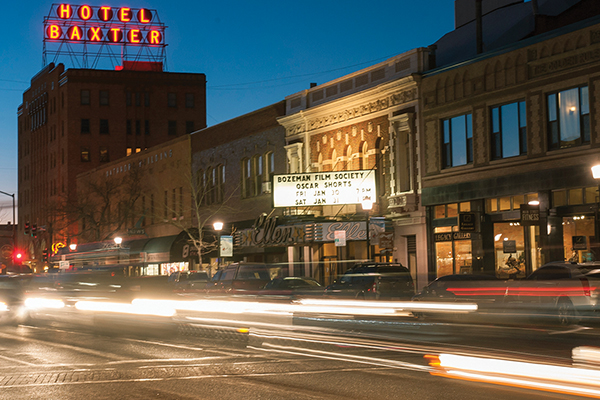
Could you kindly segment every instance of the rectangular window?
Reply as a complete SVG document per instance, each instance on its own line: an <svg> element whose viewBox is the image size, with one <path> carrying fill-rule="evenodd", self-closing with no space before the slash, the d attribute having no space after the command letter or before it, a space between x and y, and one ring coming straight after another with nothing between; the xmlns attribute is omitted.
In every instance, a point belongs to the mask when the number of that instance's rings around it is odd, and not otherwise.
<svg viewBox="0 0 600 400"><path fill-rule="evenodd" d="M169 92L168 95L168 107L177 107L177 98L176 93L172 92Z"/></svg>
<svg viewBox="0 0 600 400"><path fill-rule="evenodd" d="M525 102L521 101L492 108L492 159L498 159L522 155L527 153L526 123L526 112Z"/></svg>
<svg viewBox="0 0 600 400"><path fill-rule="evenodd" d="M99 161L102 162L109 162L109 157L108 148L106 147L100 147L99 157Z"/></svg>
<svg viewBox="0 0 600 400"><path fill-rule="evenodd" d="M150 97L149 93L144 93L144 105L145 107L149 107L150 105Z"/></svg>
<svg viewBox="0 0 600 400"><path fill-rule="evenodd" d="M155 219L154 218L155 213L154 212L154 194L151 194L150 199L150 214L151 224L154 224Z"/></svg>
<svg viewBox="0 0 600 400"><path fill-rule="evenodd" d="M126 134L128 135L132 135L132 122L129 118L127 121L126 119Z"/></svg>
<svg viewBox="0 0 600 400"><path fill-rule="evenodd" d="M172 189L172 218L174 219L177 217L176 212L177 207L176 198L176 188Z"/></svg>
<svg viewBox="0 0 600 400"><path fill-rule="evenodd" d="M548 133L549 149L551 150L576 146L590 142L590 128L589 101L588 86L570 89L556 93L549 94L547 98L548 108Z"/></svg>
<svg viewBox="0 0 600 400"><path fill-rule="evenodd" d="M132 104L132 93L128 91L126 93L126 106L131 106Z"/></svg>
<svg viewBox="0 0 600 400"><path fill-rule="evenodd" d="M176 127L176 121L172 120L169 120L168 123L168 135L173 135L173 136L177 134Z"/></svg>
<svg viewBox="0 0 600 400"><path fill-rule="evenodd" d="M137 92L135 94L135 106L141 106L141 93Z"/></svg>
<svg viewBox="0 0 600 400"><path fill-rule="evenodd" d="M89 105L90 103L90 90L81 90L81 94L80 101L81 105Z"/></svg>
<svg viewBox="0 0 600 400"><path fill-rule="evenodd" d="M185 98L185 104L186 108L194 108L195 104L194 97L194 93L186 93Z"/></svg>
<svg viewBox="0 0 600 400"><path fill-rule="evenodd" d="M90 132L90 120L88 119L81 119L81 133L84 134L89 134Z"/></svg>
<svg viewBox="0 0 600 400"><path fill-rule="evenodd" d="M144 134L147 136L150 135L150 125L149 120L145 120Z"/></svg>
<svg viewBox="0 0 600 400"><path fill-rule="evenodd" d="M183 217L183 187L180 187L179 190L179 213L180 217Z"/></svg>
<svg viewBox="0 0 600 400"><path fill-rule="evenodd" d="M167 220L168 218L168 191L165 190L164 193L164 219Z"/></svg>
<svg viewBox="0 0 600 400"><path fill-rule="evenodd" d="M81 161L84 162L91 162L90 153L89 147L81 147Z"/></svg>
<svg viewBox="0 0 600 400"><path fill-rule="evenodd" d="M135 123L135 133L137 136L141 135L141 122L140 120L136 120Z"/></svg>
<svg viewBox="0 0 600 400"><path fill-rule="evenodd" d="M186 134L189 134L193 132L194 130L194 121L186 121Z"/></svg>
<svg viewBox="0 0 600 400"><path fill-rule="evenodd" d="M100 119L99 128L99 133L102 134L109 134L109 123L108 119Z"/></svg>
<svg viewBox="0 0 600 400"><path fill-rule="evenodd" d="M108 106L109 104L109 91L105 90L100 90L99 95L99 104L102 106Z"/></svg>
<svg viewBox="0 0 600 400"><path fill-rule="evenodd" d="M472 114L467 114L448 119L442 121L443 141L442 148L443 164L443 168L448 168L461 165L465 165L473 162L472 125Z"/></svg>

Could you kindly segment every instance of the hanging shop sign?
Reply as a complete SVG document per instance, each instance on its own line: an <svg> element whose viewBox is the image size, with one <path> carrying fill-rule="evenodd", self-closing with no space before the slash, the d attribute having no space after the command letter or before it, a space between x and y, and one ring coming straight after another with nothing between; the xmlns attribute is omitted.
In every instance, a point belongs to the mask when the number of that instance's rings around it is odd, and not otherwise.
<svg viewBox="0 0 600 400"><path fill-rule="evenodd" d="M468 213L459 213L459 219L458 217L459 227L459 232L474 232L478 231L477 217L475 213Z"/></svg>
<svg viewBox="0 0 600 400"><path fill-rule="evenodd" d="M540 220L540 211L538 205L534 205L522 204L520 207L520 223L525 226L530 225L535 225L539 224Z"/></svg>
<svg viewBox="0 0 600 400"><path fill-rule="evenodd" d="M274 175L273 180L273 199L274 207L292 207L334 205L359 204L366 200L374 200L376 195L375 170L358 170L356 171L344 171Z"/></svg>

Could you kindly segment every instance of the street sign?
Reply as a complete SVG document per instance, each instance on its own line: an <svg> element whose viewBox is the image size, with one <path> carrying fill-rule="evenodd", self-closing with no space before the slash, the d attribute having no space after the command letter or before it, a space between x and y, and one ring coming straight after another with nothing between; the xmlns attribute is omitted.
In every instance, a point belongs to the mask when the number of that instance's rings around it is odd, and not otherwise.
<svg viewBox="0 0 600 400"><path fill-rule="evenodd" d="M334 238L335 246L338 247L346 246L346 231L344 230L338 230L334 231Z"/></svg>

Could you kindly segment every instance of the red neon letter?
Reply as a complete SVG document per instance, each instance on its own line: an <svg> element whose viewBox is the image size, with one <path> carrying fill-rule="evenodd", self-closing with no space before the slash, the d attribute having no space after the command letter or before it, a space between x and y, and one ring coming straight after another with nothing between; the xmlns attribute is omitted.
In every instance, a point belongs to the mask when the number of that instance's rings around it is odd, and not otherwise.
<svg viewBox="0 0 600 400"><path fill-rule="evenodd" d="M83 36L83 32L81 28L78 26L73 26L68 29L67 34L68 38L71 40L81 40Z"/></svg>
<svg viewBox="0 0 600 400"><path fill-rule="evenodd" d="M141 39L141 31L138 29L131 29L128 34L128 38L130 43L140 43Z"/></svg>
<svg viewBox="0 0 600 400"><path fill-rule="evenodd" d="M149 23L151 20L152 16L151 11L147 9L142 8L138 10L137 17L137 18L140 23Z"/></svg>
<svg viewBox="0 0 600 400"><path fill-rule="evenodd" d="M147 38L149 44L160 44L162 40L162 36L161 32L156 30L153 30L148 33Z"/></svg>
<svg viewBox="0 0 600 400"><path fill-rule="evenodd" d="M61 4L58 6L57 13L59 18L63 19L67 19L71 18L72 14L72 7L68 4Z"/></svg>
<svg viewBox="0 0 600 400"><path fill-rule="evenodd" d="M124 8L119 9L118 16L119 20L122 22L127 22L131 21L131 9L127 7L122 7Z"/></svg>
<svg viewBox="0 0 600 400"><path fill-rule="evenodd" d="M109 31L108 36L110 41L113 42L118 43L116 42L121 42L123 37L123 34L120 28L111 28Z"/></svg>
<svg viewBox="0 0 600 400"><path fill-rule="evenodd" d="M89 40L92 41L97 41L97 42L101 41L102 37L102 32L100 27L89 27L87 35Z"/></svg>
<svg viewBox="0 0 600 400"><path fill-rule="evenodd" d="M59 39L62 35L62 29L57 25L48 25L46 33L48 38L51 39Z"/></svg>
<svg viewBox="0 0 600 400"><path fill-rule="evenodd" d="M78 14L79 18L83 20L89 20L93 15L93 13L91 7L87 5L82 5L84 6L79 7Z"/></svg>
<svg viewBox="0 0 600 400"><path fill-rule="evenodd" d="M113 16L113 12L111 7L107 6L103 6L99 8L98 13L98 18L103 21L107 21L111 20Z"/></svg>

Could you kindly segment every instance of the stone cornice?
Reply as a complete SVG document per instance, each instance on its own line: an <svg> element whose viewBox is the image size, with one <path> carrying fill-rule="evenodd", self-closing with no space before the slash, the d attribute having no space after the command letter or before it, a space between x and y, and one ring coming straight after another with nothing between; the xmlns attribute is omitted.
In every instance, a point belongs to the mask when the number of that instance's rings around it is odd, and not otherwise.
<svg viewBox="0 0 600 400"><path fill-rule="evenodd" d="M411 76L392 82L340 99L284 117L278 119L279 123L286 128L286 138L322 128L329 127L378 112L416 100L418 94L415 79Z"/></svg>

